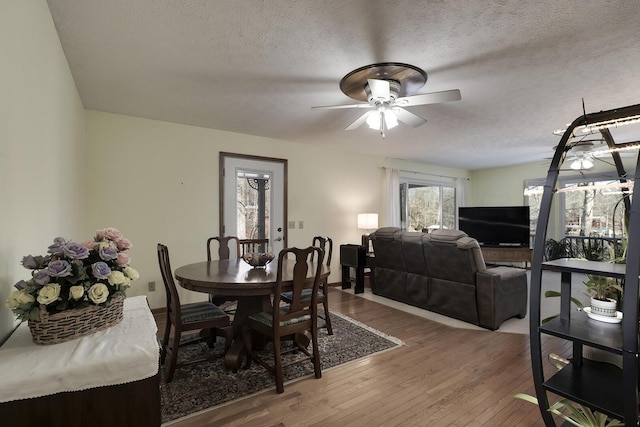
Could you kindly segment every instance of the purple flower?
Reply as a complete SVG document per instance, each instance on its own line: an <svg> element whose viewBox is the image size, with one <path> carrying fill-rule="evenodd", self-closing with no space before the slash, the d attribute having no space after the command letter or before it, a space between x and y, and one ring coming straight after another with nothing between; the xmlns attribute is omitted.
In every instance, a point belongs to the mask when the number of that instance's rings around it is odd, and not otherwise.
<svg viewBox="0 0 640 427"><path fill-rule="evenodd" d="M106 246L104 247L99 249L99 254L100 258L104 261L108 261L113 260L117 258L117 250L114 248L110 246Z"/></svg>
<svg viewBox="0 0 640 427"><path fill-rule="evenodd" d="M71 242L64 246L63 251L65 255L71 259L86 259L89 255L89 250L85 247L79 244Z"/></svg>
<svg viewBox="0 0 640 427"><path fill-rule="evenodd" d="M63 252L65 244L66 246L66 242L63 237L58 237L54 239L54 243L48 247L48 253L52 254L53 255L61 255Z"/></svg>
<svg viewBox="0 0 640 427"><path fill-rule="evenodd" d="M57 260L49 263L47 270L48 275L51 277L66 277L72 275L72 267L70 263L64 260Z"/></svg>
<svg viewBox="0 0 640 427"><path fill-rule="evenodd" d="M108 265L104 262L97 262L91 265L91 267L93 276L98 279L107 279L107 278L111 272L111 270Z"/></svg>
<svg viewBox="0 0 640 427"><path fill-rule="evenodd" d="M43 286L49 283L50 279L50 277L47 270L38 270L33 276L35 282L40 285Z"/></svg>
<svg viewBox="0 0 640 427"><path fill-rule="evenodd" d="M35 258L31 255L26 255L28 256L23 257L22 262L23 267L27 268L28 269L33 269L37 268L37 262Z"/></svg>
<svg viewBox="0 0 640 427"><path fill-rule="evenodd" d="M19 290L23 290L27 285L27 284L28 283L23 280L19 280L14 286L15 288Z"/></svg>

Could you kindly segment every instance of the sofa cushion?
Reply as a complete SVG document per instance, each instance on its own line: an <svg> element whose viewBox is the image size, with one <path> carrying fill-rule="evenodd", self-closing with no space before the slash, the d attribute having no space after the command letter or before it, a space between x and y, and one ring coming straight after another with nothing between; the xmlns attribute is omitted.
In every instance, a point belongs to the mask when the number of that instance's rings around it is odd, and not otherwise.
<svg viewBox="0 0 640 427"><path fill-rule="evenodd" d="M406 272L407 270L403 253L401 240L403 233L401 229L394 227L384 227L377 230L370 234L370 239L373 245L375 256L376 267L402 271Z"/></svg>
<svg viewBox="0 0 640 427"><path fill-rule="evenodd" d="M486 266L481 249L477 240L473 238L469 237L463 237L457 240L457 248L465 250L470 250L473 255L476 265L477 271L482 272L486 270Z"/></svg>
<svg viewBox="0 0 640 427"><path fill-rule="evenodd" d="M394 237L397 236L402 233L401 229L397 227L383 227L376 230L370 234L370 239L389 240L394 240Z"/></svg>
<svg viewBox="0 0 640 427"><path fill-rule="evenodd" d="M457 240L463 237L469 237L466 233L460 230L440 229L436 229L431 232L430 235L431 240L435 242L447 243L456 244Z"/></svg>
<svg viewBox="0 0 640 427"><path fill-rule="evenodd" d="M424 257L423 248L426 243L430 241L430 237L428 234L419 232L405 232L401 234L401 245L407 271L410 273L427 276L428 272Z"/></svg>

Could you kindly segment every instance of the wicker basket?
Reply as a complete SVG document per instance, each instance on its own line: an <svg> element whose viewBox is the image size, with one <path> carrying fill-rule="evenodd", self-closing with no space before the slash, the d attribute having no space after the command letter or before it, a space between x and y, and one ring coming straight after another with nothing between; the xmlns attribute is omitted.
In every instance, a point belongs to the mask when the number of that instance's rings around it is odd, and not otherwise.
<svg viewBox="0 0 640 427"><path fill-rule="evenodd" d="M102 307L97 305L93 305L80 309L67 310L51 315L50 316L43 306L40 307L40 319L36 320L29 320L28 323L34 342L38 344L55 344L71 340L95 333L95 332L106 329L119 323L123 317L123 305L124 297L119 296L112 299L107 307Z"/></svg>

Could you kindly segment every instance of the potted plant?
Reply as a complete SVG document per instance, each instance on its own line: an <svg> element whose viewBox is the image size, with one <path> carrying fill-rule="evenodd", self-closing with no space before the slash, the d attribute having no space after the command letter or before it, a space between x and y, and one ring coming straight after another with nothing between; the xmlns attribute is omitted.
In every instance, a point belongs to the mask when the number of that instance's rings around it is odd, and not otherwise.
<svg viewBox="0 0 640 427"><path fill-rule="evenodd" d="M587 289L587 293L591 298L591 313L595 315L609 317L615 317L616 315L618 292L622 292L622 287L615 278L587 274L587 279L584 284Z"/></svg>
<svg viewBox="0 0 640 427"><path fill-rule="evenodd" d="M561 399L549 407L549 411L565 420L570 424L580 427L623 427L625 424L615 419L609 419L605 414L593 411L589 408L583 405L578 404L568 399ZM513 396L537 405L539 401L534 397L526 394L520 393Z"/></svg>

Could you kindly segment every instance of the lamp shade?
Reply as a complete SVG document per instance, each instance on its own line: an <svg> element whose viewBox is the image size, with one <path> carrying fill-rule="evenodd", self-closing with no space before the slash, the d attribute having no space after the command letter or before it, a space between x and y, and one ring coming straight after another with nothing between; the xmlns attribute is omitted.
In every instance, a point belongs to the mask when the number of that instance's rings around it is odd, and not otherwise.
<svg viewBox="0 0 640 427"><path fill-rule="evenodd" d="M378 213L359 213L357 217L358 228L367 230L374 229L378 228Z"/></svg>

